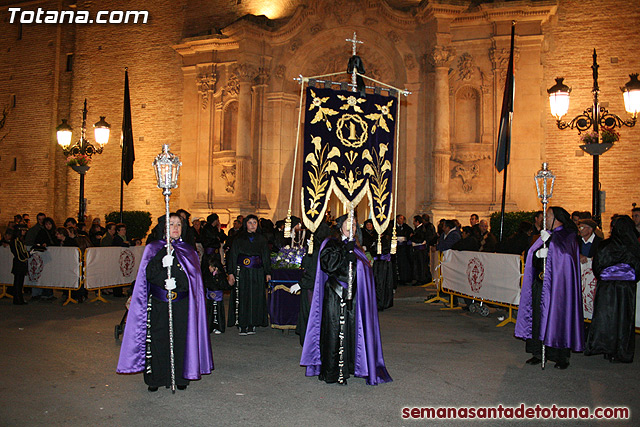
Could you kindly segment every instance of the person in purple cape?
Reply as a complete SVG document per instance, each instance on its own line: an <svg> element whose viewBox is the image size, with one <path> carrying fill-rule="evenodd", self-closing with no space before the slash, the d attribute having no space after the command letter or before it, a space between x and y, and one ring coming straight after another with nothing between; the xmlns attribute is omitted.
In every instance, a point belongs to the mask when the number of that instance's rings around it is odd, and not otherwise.
<svg viewBox="0 0 640 427"><path fill-rule="evenodd" d="M595 296L592 322L589 329L585 347L584 355L604 354L605 358L612 363L632 363L634 358L635 344L636 284L640 274L640 244L637 239L637 232L633 220L627 215L615 217L612 222L611 236L600 244L593 260L593 272L598 279Z"/></svg>
<svg viewBox="0 0 640 427"><path fill-rule="evenodd" d="M378 319L375 287L372 269L364 252L355 240L349 240L349 222L346 215L337 219L335 236L325 240L320 247L314 290L301 358L300 365L306 366L306 376L315 376L328 383L345 384L351 374L365 379L368 385L375 385L392 381L384 362ZM348 301L348 275L350 262L352 264L353 284L353 299ZM352 232L356 234L356 225L354 220Z"/></svg>
<svg viewBox="0 0 640 427"><path fill-rule="evenodd" d="M563 369L568 368L571 351L583 352L583 321L581 280L577 229L568 212L561 207L550 207L547 211L546 221L549 231L542 230L540 239L536 240L529 250L526 261L518 313L515 330L515 337L526 339L526 352L533 356L525 362L533 366L542 363L542 345L546 346L546 359L556 362L554 368ZM543 247L544 242L548 242L548 248ZM546 269L542 268L546 257Z"/></svg>
<svg viewBox="0 0 640 427"><path fill-rule="evenodd" d="M172 213L170 217L170 232L172 253L168 255L164 238L164 221L158 228L158 240L148 243L143 254L131 299L117 370L121 374L130 374L144 372L144 380L150 392L156 392L160 386L171 387L168 301L167 297L172 297L175 369L175 381L179 390L185 390L190 380L199 380L203 374L209 374L213 369L213 362L210 339L208 334L203 285L198 255L193 247L184 242L182 238L185 228L179 215ZM171 276L175 281L175 290L167 281L167 266L171 266Z"/></svg>

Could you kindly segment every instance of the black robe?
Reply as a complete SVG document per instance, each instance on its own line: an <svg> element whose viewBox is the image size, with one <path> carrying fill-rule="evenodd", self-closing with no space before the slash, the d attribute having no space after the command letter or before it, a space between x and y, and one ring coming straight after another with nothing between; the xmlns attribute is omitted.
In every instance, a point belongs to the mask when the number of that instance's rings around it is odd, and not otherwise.
<svg viewBox="0 0 640 427"><path fill-rule="evenodd" d="M313 254L306 254L303 258L301 266L304 270L303 276L299 284L300 288L300 309L295 331L300 337L300 345L303 345L308 322L315 281L318 257L322 242L331 234L331 230L328 224L323 222L313 234L314 244L314 250Z"/></svg>
<svg viewBox="0 0 640 427"><path fill-rule="evenodd" d="M150 296L149 333L148 350L152 356L147 362L151 369L146 368L144 374L144 381L148 386L157 387L167 386L171 385L170 364L170 352L168 303ZM188 385L190 381L183 377L184 356L186 344L187 328L187 321L189 309L189 298L172 301L175 380L176 385ZM147 281L153 286L157 286L164 290L165 282L167 278L167 268L162 266L162 259L167 253L166 248L162 248L149 262L146 269ZM189 282L186 274L180 265L174 253L174 258L171 273L176 282L176 293L189 291Z"/></svg>
<svg viewBox="0 0 640 427"><path fill-rule="evenodd" d="M362 245L365 250L365 252L369 252L372 256L377 253L377 249L378 233L374 230L368 231L363 226L362 230Z"/></svg>
<svg viewBox="0 0 640 427"><path fill-rule="evenodd" d="M219 253L208 254L205 252L202 258L201 269L206 295L205 305L206 304L208 330L210 334L215 330L225 333L225 327L226 323L225 316L225 310L223 298L223 291L230 289L224 267L220 260ZM216 273L212 273L209 268L210 265L218 269Z"/></svg>
<svg viewBox="0 0 640 427"><path fill-rule="evenodd" d="M612 239L606 239L600 243L599 248L593 259L593 272L598 279L595 296L592 322L588 334L584 354L588 355L603 354L613 361L629 363L633 361L635 344L636 280L604 280L601 276L605 268L620 264L627 264L634 270L636 279L640 278L640 259L625 247L619 244Z"/></svg>
<svg viewBox="0 0 640 427"><path fill-rule="evenodd" d="M377 309L381 311L393 306L394 289L396 288L396 282L390 253L391 245L391 235L385 232L382 236L382 254L375 254L373 265L373 270L376 293Z"/></svg>
<svg viewBox="0 0 640 427"><path fill-rule="evenodd" d="M337 383L339 376L339 340L342 297L338 294L343 292L346 301L346 291L339 282L348 282L348 273L349 257L344 243L340 240L330 239L326 244L320 255L320 267L329 277L325 285L320 336L320 346L322 365L319 379L329 383ZM354 304L350 309L347 304L344 308L345 327L344 332L344 351L343 358L346 369L342 372L345 379L354 373L355 349L355 327ZM356 261L353 261L353 295L355 295L357 283L356 274Z"/></svg>
<svg viewBox="0 0 640 427"><path fill-rule="evenodd" d="M428 234L424 224L415 228L410 240L414 244L412 247L413 278L416 282L417 285L429 283L432 281L432 277L430 269L429 257Z"/></svg>
<svg viewBox="0 0 640 427"><path fill-rule="evenodd" d="M261 233L249 233L243 230L234 237L227 261L228 274L234 274L236 282L232 289L229 302L228 323L230 327L236 325L236 301L237 295L239 300L237 319L237 325L242 328L260 326L268 326L268 315L266 299L266 280L265 275L271 275L271 266L267 240ZM250 268L245 265L244 260L257 255L261 258L262 266L258 268Z"/></svg>
<svg viewBox="0 0 640 427"><path fill-rule="evenodd" d="M413 273L411 259L411 246L410 237L413 231L411 227L405 223L401 225L396 225L396 236L404 239L398 239L397 252L395 259L396 261L397 279L399 283L411 282L413 279Z"/></svg>

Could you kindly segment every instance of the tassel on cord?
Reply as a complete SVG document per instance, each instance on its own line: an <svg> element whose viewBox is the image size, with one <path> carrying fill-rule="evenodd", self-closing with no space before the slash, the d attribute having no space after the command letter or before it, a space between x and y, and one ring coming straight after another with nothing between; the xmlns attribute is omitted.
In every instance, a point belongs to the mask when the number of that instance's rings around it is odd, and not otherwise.
<svg viewBox="0 0 640 427"><path fill-rule="evenodd" d="M286 238L290 238L291 236L291 211L289 208L288 213L285 222L284 233L284 237Z"/></svg>
<svg viewBox="0 0 640 427"><path fill-rule="evenodd" d="M377 252L380 256L382 253L382 247L381 234L378 234L377 248Z"/></svg>
<svg viewBox="0 0 640 427"><path fill-rule="evenodd" d="M308 254L311 255L313 254L313 246L314 238L314 234L312 231L310 239L308 241Z"/></svg>
<svg viewBox="0 0 640 427"><path fill-rule="evenodd" d="M395 220L394 221L394 225L392 235L391 243L391 247L390 254L395 255L397 252L397 235L396 231Z"/></svg>

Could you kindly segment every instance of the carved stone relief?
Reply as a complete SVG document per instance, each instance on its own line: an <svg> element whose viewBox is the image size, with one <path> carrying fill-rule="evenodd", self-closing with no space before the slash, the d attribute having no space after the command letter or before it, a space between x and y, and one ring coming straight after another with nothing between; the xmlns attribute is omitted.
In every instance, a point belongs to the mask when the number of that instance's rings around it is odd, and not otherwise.
<svg viewBox="0 0 640 427"><path fill-rule="evenodd" d="M465 82L469 81L473 78L474 74L475 65L474 64L473 58L470 54L466 52L459 57L457 66L458 76L459 80Z"/></svg>
<svg viewBox="0 0 640 427"><path fill-rule="evenodd" d="M275 77L280 79L284 78L286 72L286 68L284 65L280 65L276 67L275 72Z"/></svg>
<svg viewBox="0 0 640 427"><path fill-rule="evenodd" d="M239 91L239 81L238 76L236 72L233 72L229 78L228 79L226 87L226 91L229 95L236 96L238 95Z"/></svg>
<svg viewBox="0 0 640 427"><path fill-rule="evenodd" d="M406 54L404 58L405 66L408 70L412 70L416 68L417 64L415 58L412 54Z"/></svg>
<svg viewBox="0 0 640 427"><path fill-rule="evenodd" d="M453 171L454 177L461 177L462 181L462 190L466 193L470 193L473 189L472 182L473 178L477 177L480 173L480 169L477 163L467 164L468 165L461 164L454 166Z"/></svg>
<svg viewBox="0 0 640 427"><path fill-rule="evenodd" d="M454 56L455 52L453 48L440 45L436 45L427 56L427 60L435 67L442 67L447 66Z"/></svg>
<svg viewBox="0 0 640 427"><path fill-rule="evenodd" d="M236 165L231 165L229 166L223 166L221 174L221 178L225 181L225 191L232 194L235 192L236 172Z"/></svg>
<svg viewBox="0 0 640 427"><path fill-rule="evenodd" d="M215 68L212 67L210 73L204 70L197 76L196 85L197 83L198 92L201 98L201 106L203 110L207 110L210 96L211 93L215 92L215 90L217 79L217 74Z"/></svg>
<svg viewBox="0 0 640 427"><path fill-rule="evenodd" d="M318 51L318 59L310 61L310 68L306 75L321 75L336 72L336 70L345 70L351 52L346 51L344 46L336 46L327 51ZM364 60L365 75L380 81L389 81L394 77L391 71L387 68L380 68L389 61L382 58L379 53L372 49L359 44L358 53ZM350 76L344 73L344 76L332 76L331 80L341 81L341 77L350 82Z"/></svg>

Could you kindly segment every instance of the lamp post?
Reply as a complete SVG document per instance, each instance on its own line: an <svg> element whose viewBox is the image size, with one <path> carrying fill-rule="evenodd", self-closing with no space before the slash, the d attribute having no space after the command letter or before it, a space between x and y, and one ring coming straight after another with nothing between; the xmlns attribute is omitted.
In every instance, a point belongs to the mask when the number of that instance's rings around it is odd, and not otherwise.
<svg viewBox="0 0 640 427"><path fill-rule="evenodd" d="M85 211L84 200L84 176L89 169L88 160L95 154L101 154L105 144L109 141L110 125L104 120L105 116L100 116L100 120L94 125L94 134L97 146L89 142L86 137L87 100L85 98L83 112L83 116L80 139L72 145L72 129L66 119L62 119L62 123L56 128L58 144L62 147L63 152L65 156L76 156L81 155L89 158L84 161L76 161L76 164L69 164L70 167L80 175L79 205L78 218L78 222L84 222Z"/></svg>
<svg viewBox="0 0 640 427"><path fill-rule="evenodd" d="M593 85L592 89L593 99L592 105L568 122L563 121L562 117L568 112L571 89L563 83L564 78L556 78L556 84L548 89L551 113L556 119L557 127L562 130L569 128L578 130L579 134L591 129L595 135L594 141L581 145L581 149L593 157L592 213L595 221L600 225L600 194L599 171L599 157L612 147L614 141L603 142L603 131L611 132L617 127L631 127L635 126L638 113L640 113L640 81L638 81L638 74L631 74L629 80L622 89L626 111L631 114L631 118L624 120L618 116L611 113L600 105L599 96L597 54L594 48L592 69L593 77Z"/></svg>

